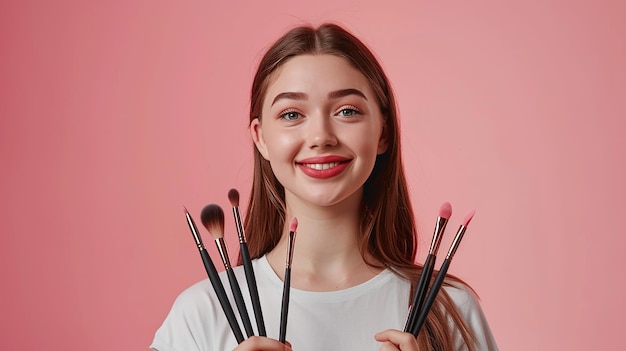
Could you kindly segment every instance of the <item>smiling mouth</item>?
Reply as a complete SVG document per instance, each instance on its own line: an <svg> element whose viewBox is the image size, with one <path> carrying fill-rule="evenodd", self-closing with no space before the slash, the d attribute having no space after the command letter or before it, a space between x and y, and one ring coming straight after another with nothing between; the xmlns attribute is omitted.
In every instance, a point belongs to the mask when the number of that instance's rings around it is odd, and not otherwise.
<svg viewBox="0 0 626 351"><path fill-rule="evenodd" d="M313 178L324 179L335 177L343 172L353 160L337 157L328 157L325 159L313 159L303 160L307 162L297 162L297 165L305 175Z"/></svg>
<svg viewBox="0 0 626 351"><path fill-rule="evenodd" d="M341 163L339 162L333 162L329 163L325 163L307 164L303 164L305 167L310 168L316 170L324 170L336 167L337 166Z"/></svg>

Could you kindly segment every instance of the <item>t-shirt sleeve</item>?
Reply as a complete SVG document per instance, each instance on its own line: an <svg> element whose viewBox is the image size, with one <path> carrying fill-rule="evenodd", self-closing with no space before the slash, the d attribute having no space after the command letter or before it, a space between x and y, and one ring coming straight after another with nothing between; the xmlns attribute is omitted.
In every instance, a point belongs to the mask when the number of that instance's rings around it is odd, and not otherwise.
<svg viewBox="0 0 626 351"><path fill-rule="evenodd" d="M467 286L456 283L454 287L446 287L446 290L456 305L461 315L476 339L475 350L480 351L498 351L497 345L486 318L480 306L477 296ZM455 348L459 351L464 351L468 349L459 331L456 331L454 336Z"/></svg>
<svg viewBox="0 0 626 351"><path fill-rule="evenodd" d="M212 329L209 325L212 319L209 313L213 308L201 283L198 283L184 291L177 297L171 309L166 318L160 327L156 332L149 349L161 351L195 351L206 350L206 340L212 339L211 335L207 335Z"/></svg>

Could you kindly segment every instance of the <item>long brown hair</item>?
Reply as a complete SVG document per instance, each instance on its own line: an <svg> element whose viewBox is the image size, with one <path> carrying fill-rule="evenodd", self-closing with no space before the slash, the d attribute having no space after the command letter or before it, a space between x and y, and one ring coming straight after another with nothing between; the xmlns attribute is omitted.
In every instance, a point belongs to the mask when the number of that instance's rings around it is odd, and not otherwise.
<svg viewBox="0 0 626 351"><path fill-rule="evenodd" d="M292 57L305 54L313 55L328 54L343 58L362 73L369 81L376 95L383 118L388 145L386 152L378 156L373 170L363 187L363 194L360 241L360 252L371 266L386 266L402 277L412 282L417 281L423 267L415 264L417 249L417 233L405 176L402 164L396 102L387 77L373 53L359 40L340 26L333 24L323 24L317 28L302 26L292 29L274 43L262 58L252 84L249 122L261 117L261 110L272 73ZM273 174L269 163L254 147L254 174L251 194L245 220L245 226L251 258L259 257L271 251L279 241L283 232L285 217L284 189ZM449 323L450 316L468 346L469 350L473 350L473 337L449 296L442 290L425 325L425 333L421 333L418 342L420 349L454 350L452 332Z"/></svg>

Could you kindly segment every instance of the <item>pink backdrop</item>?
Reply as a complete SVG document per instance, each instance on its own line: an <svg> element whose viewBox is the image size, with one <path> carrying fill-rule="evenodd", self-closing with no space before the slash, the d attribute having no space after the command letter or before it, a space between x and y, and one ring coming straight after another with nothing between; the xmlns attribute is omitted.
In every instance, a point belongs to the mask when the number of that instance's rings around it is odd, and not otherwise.
<svg viewBox="0 0 626 351"><path fill-rule="evenodd" d="M302 22L339 21L365 40L380 57L397 91L402 118L405 162L424 243L428 242L439 205L448 199L453 205L452 229L472 207L478 212L450 270L468 281L478 292L502 350L565 350L616 349L622 344L623 317L626 313L622 224L625 170L626 130L626 7L622 1L386 1L292 1L275 1L271 6L244 2L104 1L4 1L0 4L0 193L0 272L3 284L0 302L0 339L5 350L145 350L180 290L206 276L182 215L183 204L198 218L201 208L210 201L228 207L227 190L236 186L245 204L250 183L251 144L246 129L247 94L254 68L264 48L286 29ZM233 221L227 221L227 237L234 240Z"/></svg>

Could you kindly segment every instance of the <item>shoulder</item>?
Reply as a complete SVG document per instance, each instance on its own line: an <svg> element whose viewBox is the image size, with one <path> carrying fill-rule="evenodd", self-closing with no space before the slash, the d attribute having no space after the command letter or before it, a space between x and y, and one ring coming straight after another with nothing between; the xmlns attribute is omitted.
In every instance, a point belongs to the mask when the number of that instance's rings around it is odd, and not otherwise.
<svg viewBox="0 0 626 351"><path fill-rule="evenodd" d="M476 294L468 285L460 281L451 279L446 279L443 288L449 296L461 313L470 311L477 308L480 308L478 296Z"/></svg>
<svg viewBox="0 0 626 351"><path fill-rule="evenodd" d="M498 350L496 343L485 315L480 305L478 297L472 288L466 284L457 280L447 279L444 288L446 292L456 307L459 313L476 339L477 350L486 350L493 351ZM457 346L461 343L457 334Z"/></svg>
<svg viewBox="0 0 626 351"><path fill-rule="evenodd" d="M156 332L152 343L151 348L161 351L180 350L212 350L211 343L220 343L216 339L221 330L225 328L218 312L220 308L219 302L209 279L205 279L190 286L184 290L176 297L166 318Z"/></svg>
<svg viewBox="0 0 626 351"><path fill-rule="evenodd" d="M173 305L180 307L189 307L189 305L194 306L205 304L210 302L211 297L215 295L211 286L209 279L208 278L195 283L188 287L181 292L176 298Z"/></svg>
<svg viewBox="0 0 626 351"><path fill-rule="evenodd" d="M168 322L173 326L179 326L186 325L190 327L197 327L199 328L209 321L213 321L212 315L216 315L214 312L219 308L216 295L212 288L210 281L205 279L190 286L181 292L174 301L172 307L166 320L166 325Z"/></svg>

